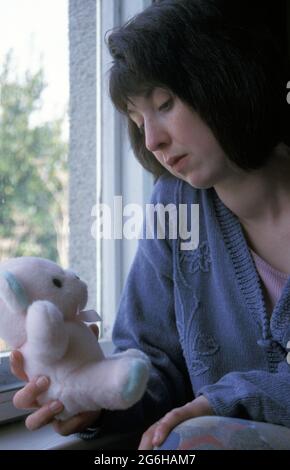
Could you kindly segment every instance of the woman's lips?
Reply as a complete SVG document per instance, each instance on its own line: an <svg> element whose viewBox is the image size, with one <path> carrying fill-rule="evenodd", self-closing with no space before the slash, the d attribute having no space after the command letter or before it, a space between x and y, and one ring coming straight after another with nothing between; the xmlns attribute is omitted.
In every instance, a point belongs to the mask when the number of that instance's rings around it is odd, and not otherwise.
<svg viewBox="0 0 290 470"><path fill-rule="evenodd" d="M167 164L169 166L174 170L178 172L181 171L182 171L182 169L186 163L186 157L189 155L185 154L180 156L171 157L168 159Z"/></svg>

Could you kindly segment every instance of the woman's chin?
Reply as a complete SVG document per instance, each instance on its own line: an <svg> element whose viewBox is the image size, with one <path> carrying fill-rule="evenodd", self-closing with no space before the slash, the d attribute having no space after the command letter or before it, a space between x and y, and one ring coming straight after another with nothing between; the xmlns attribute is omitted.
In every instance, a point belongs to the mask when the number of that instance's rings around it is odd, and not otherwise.
<svg viewBox="0 0 290 470"><path fill-rule="evenodd" d="M208 189L212 187L213 187L213 182L209 178L205 178L197 175L192 175L192 174L183 179L189 184L193 187L197 189Z"/></svg>

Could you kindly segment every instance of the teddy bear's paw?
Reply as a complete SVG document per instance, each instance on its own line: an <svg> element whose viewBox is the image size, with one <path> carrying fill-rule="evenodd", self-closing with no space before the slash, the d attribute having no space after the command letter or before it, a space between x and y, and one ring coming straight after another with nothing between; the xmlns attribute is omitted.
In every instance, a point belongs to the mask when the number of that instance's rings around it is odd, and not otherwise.
<svg viewBox="0 0 290 470"><path fill-rule="evenodd" d="M28 309L26 320L27 342L29 353L32 355L36 354L38 359L47 363L52 363L62 358L68 346L68 335L64 323L62 314L55 305L48 301L35 301Z"/></svg>
<svg viewBox="0 0 290 470"><path fill-rule="evenodd" d="M125 407L131 406L139 400L142 396L145 390L149 376L149 361L145 355L146 361L142 358L134 360L131 365L127 380L124 385L121 394Z"/></svg>
<svg viewBox="0 0 290 470"><path fill-rule="evenodd" d="M63 317L61 313L51 302L45 301L36 301L32 303L27 312L26 326L29 331L34 331L39 333L37 334L48 331L52 328L58 328L59 324L63 322Z"/></svg>

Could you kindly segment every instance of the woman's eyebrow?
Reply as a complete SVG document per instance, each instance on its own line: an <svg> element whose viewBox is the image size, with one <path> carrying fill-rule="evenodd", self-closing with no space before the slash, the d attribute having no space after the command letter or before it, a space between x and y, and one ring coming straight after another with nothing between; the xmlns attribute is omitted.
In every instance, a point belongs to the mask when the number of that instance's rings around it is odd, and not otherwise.
<svg viewBox="0 0 290 470"><path fill-rule="evenodd" d="M146 99L150 99L152 97L154 90L155 89L148 89L143 93L139 95ZM136 108L137 107L135 103L131 100L133 99L128 98L128 102L134 107ZM127 107L127 111L129 114L135 111Z"/></svg>

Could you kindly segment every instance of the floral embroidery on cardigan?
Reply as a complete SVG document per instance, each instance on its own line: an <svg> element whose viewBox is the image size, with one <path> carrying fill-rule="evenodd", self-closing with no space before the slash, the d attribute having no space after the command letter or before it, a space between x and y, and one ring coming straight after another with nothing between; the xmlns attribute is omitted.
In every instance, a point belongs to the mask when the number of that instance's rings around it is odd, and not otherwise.
<svg viewBox="0 0 290 470"><path fill-rule="evenodd" d="M205 272L209 272L211 261L212 263L209 246L207 241L203 241L196 250L190 251L182 251L180 257L180 262L182 267L188 272L195 273L199 270Z"/></svg>

